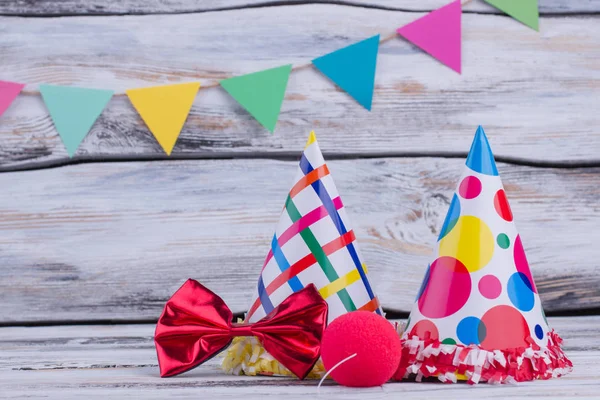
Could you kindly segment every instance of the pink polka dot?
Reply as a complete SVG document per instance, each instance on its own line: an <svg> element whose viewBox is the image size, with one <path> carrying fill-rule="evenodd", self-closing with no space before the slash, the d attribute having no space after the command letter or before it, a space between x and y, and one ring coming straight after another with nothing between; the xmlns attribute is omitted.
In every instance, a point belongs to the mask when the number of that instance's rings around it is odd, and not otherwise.
<svg viewBox="0 0 600 400"><path fill-rule="evenodd" d="M502 287L501 283L497 277L493 275L486 275L479 280L478 286L480 293L485 297L489 299L494 299L498 297L501 293Z"/></svg>
<svg viewBox="0 0 600 400"><path fill-rule="evenodd" d="M410 337L417 336L421 339L428 339L439 340L439 334L438 330L436 326L432 321L426 320L422 320L417 322L410 332Z"/></svg>
<svg viewBox="0 0 600 400"><path fill-rule="evenodd" d="M464 306L468 299L471 291L471 278L469 272L463 263L453 257L443 256L435 260L430 267L426 285L423 292L418 301L418 306L421 314L428 318L440 318L449 316L457 312Z"/></svg>
<svg viewBox="0 0 600 400"><path fill-rule="evenodd" d="M533 292L537 293L537 289L534 282L529 266L522 243L519 235L517 235L514 245L514 261L517 271L523 273L527 278L531 284L531 288Z"/></svg>
<svg viewBox="0 0 600 400"><path fill-rule="evenodd" d="M482 187L481 181L477 177L473 176L466 176L462 181L459 186L458 191L462 198L468 199L472 199L477 197L481 193Z"/></svg>

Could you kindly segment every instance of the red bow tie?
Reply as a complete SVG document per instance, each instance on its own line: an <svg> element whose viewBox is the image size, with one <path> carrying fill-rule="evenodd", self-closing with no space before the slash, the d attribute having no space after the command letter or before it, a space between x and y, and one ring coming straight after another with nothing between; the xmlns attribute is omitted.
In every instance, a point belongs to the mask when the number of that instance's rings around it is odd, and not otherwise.
<svg viewBox="0 0 600 400"><path fill-rule="evenodd" d="M168 301L157 324L155 335L155 341L161 377L173 376L189 370L207 361L229 346L235 336L256 336L269 354L301 379L305 378L319 358L321 341L327 322L328 305L312 284L290 296L264 318L253 324L232 324L233 314L221 298L194 280L190 279Z"/></svg>

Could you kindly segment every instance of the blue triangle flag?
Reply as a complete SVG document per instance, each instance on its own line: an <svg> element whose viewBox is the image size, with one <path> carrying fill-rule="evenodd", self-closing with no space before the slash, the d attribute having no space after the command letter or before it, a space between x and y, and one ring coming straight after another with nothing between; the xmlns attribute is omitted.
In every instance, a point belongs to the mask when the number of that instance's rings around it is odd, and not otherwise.
<svg viewBox="0 0 600 400"><path fill-rule="evenodd" d="M492 151L489 144L487 137L482 127L479 126L476 133L469 153L465 164L471 169L479 173L494 176L498 176L498 172Z"/></svg>
<svg viewBox="0 0 600 400"><path fill-rule="evenodd" d="M73 156L80 144L104 109L113 95L113 91L63 86L49 85L40 85L40 92L56 128L66 148L69 157Z"/></svg>
<svg viewBox="0 0 600 400"><path fill-rule="evenodd" d="M379 35L377 35L317 58L312 61L315 67L342 89L352 96L355 100L368 110L371 110L378 50L379 44Z"/></svg>

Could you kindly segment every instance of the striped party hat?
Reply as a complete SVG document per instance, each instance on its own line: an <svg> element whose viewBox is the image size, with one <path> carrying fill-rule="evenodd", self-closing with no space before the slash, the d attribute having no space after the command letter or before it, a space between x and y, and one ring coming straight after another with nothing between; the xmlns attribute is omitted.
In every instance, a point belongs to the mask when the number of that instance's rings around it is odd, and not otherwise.
<svg viewBox="0 0 600 400"><path fill-rule="evenodd" d="M435 376L446 382L461 379L474 383L481 381L494 382L509 382L542 379L559 376L570 371L572 364L564 354L560 345L563 340L548 326L537 289L525 255L522 239L517 232L510 207L484 130L479 126L466 162L465 170L453 198L438 238L434 260L429 266L405 329L402 361L395 379Z"/></svg>
<svg viewBox="0 0 600 400"><path fill-rule="evenodd" d="M271 242L246 319L250 323L258 321L269 313L290 295L313 283L329 305L329 322L345 313L358 310L365 310L383 314L369 279L367 269L359 252L355 235L340 196L319 147L315 134L311 132L300 161L296 178L287 198L280 218ZM254 338L238 338L228 352L223 364L224 370L236 374L243 373L249 375L264 374L291 375L266 353ZM312 376L316 378L322 371L322 364L318 363Z"/></svg>

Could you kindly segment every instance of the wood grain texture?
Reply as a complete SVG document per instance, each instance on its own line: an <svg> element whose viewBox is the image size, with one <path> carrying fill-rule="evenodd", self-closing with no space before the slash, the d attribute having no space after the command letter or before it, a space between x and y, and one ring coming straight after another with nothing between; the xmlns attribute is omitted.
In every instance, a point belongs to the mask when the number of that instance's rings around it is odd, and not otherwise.
<svg viewBox="0 0 600 400"><path fill-rule="evenodd" d="M600 162L597 150L600 146L598 102L600 95L600 25L596 16L542 18L542 34L527 28L509 18L496 15L464 14L463 75L459 75L401 39L391 40L380 47L373 111L368 113L311 67L292 74L275 135L269 134L219 87L200 91L172 156L197 158L259 155L274 156L298 152L310 129L316 128L325 153L361 155L466 153L477 124L485 125L497 155L546 162ZM197 80L207 85L224 78L287 63L303 64L316 57L377 33L387 34L422 14L330 5L310 5L260 8L196 14L107 17L86 17L23 19L0 16L0 79L27 82L26 93L36 93L39 82L113 89L121 93L128 88ZM38 94L20 96L3 116L0 125L0 169L67 163L67 155ZM112 101L78 151L75 160L129 159L165 157L163 152L125 97L119 96Z"/></svg>
<svg viewBox="0 0 600 400"><path fill-rule="evenodd" d="M600 367L596 361L600 354L600 349L596 338L600 325L600 317L573 317L569 318L549 318L549 322L565 339L565 350L575 365L574 372L560 379L499 386L481 384L475 387L463 384L449 385L430 383L390 383L378 388L357 390L340 387L328 380L318 393L315 381L300 381L284 378L237 377L224 375L218 370L218 358L177 378L159 379L153 342L154 325L91 326L34 328L0 328L0 388L0 398L59 398L63 399L131 397L149 399L180 398L198 398L200 392L203 398L241 398L250 399L277 398L304 399L321 397L329 399L372 399L391 398L430 399L455 399L556 398L567 399L596 398L600 387Z"/></svg>
<svg viewBox="0 0 600 400"><path fill-rule="evenodd" d="M183 0L110 0L106 1L96 0L22 0L20 1L6 1L0 2L0 15L27 16L70 15L111 15L172 13L186 13L203 12L236 8L267 7L298 4L336 4L342 6L350 6L408 11L426 11L435 9L447 4L450 0L421 0L417 2L409 0L352 0L348 1L336 0L218 0L203 1ZM587 13L600 11L600 2L596 0L542 0L538 3L541 14ZM465 12L499 13L499 11L480 0L469 2L465 7Z"/></svg>
<svg viewBox="0 0 600 400"><path fill-rule="evenodd" d="M297 163L267 160L137 162L131 163L86 164L46 170L0 174L0 298L1 322L104 319L139 320L158 317L166 299L189 277L196 278L223 297L234 311L246 311L282 206L296 171ZM369 267L375 287L385 307L408 312L419 287L464 162L457 159L410 158L334 161L328 163L354 226L364 258ZM546 311L575 310L600 307L599 250L595 233L600 222L599 169L542 169L498 164Z"/></svg>
<svg viewBox="0 0 600 400"><path fill-rule="evenodd" d="M546 381L527 382L517 385L479 385L474 388L466 384L447 385L435 383L388 383L382 387L361 389L341 387L327 381L319 391L316 381L297 381L281 378L225 376L214 366L206 365L185 376L166 379L159 378L156 367L75 370L30 371L6 371L0 377L0 383L3 389L0 398L7 399L21 398L32 399L44 398L67 400L119 398L137 398L162 400L166 398L189 399L207 398L218 399L278 400L282 399L299 400L324 398L334 400L370 400L406 398L413 400L438 400L519 399L570 400L597 399L600 388L597 359L600 353L596 351L570 352L570 357L578 367L577 371L567 376Z"/></svg>
<svg viewBox="0 0 600 400"><path fill-rule="evenodd" d="M155 324L141 324L139 325L108 325L104 326L92 325L41 327L28 328L24 327L8 327L0 328L0 351L3 356L0 360L0 371L19 370L86 369L119 368L157 366L153 340ZM600 343L597 339L597 333L600 329L600 316L588 317L548 317L549 323L565 341L565 350L568 354L585 351L594 352L600 351Z"/></svg>

